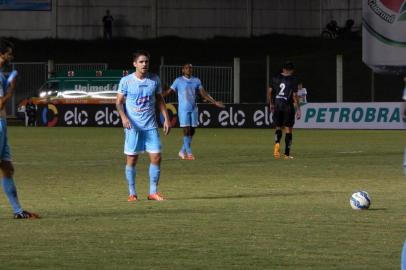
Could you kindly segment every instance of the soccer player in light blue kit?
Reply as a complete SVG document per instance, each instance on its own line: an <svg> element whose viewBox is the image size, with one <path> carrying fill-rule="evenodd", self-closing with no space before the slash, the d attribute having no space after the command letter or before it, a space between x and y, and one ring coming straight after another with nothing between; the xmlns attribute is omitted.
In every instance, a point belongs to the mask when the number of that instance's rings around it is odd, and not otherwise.
<svg viewBox="0 0 406 270"><path fill-rule="evenodd" d="M403 118L405 122L406 120L406 76L402 79L404 80L404 84L403 99L405 102L403 104ZM403 164L404 168L404 175L406 175L406 149L405 147L404 154L404 160Z"/></svg>
<svg viewBox="0 0 406 270"><path fill-rule="evenodd" d="M199 78L192 76L192 65L189 63L185 63L182 69L183 76L176 78L170 88L163 93L164 98L172 92L177 92L178 96L178 111L180 127L183 127L183 144L178 154L181 159L186 160L195 160L191 147L192 138L195 133L195 129L198 124L198 108L196 102L196 96L198 92L202 97L204 99L218 107L223 108L225 107L223 103L212 98L203 87Z"/></svg>
<svg viewBox="0 0 406 270"><path fill-rule="evenodd" d="M124 152L127 156L125 171L126 178L128 183L129 191L128 202L138 201L138 196L136 190L136 165L139 153L148 152L150 160L149 174L150 178L150 190L147 199L160 201L164 200L163 196L157 191L160 176L161 150L161 146L156 117L156 106L164 117L163 131L166 136L170 130L170 121L165 102L162 96L162 91L159 76L148 72L149 68L149 53L145 51L138 51L133 56L133 64L136 69L135 72L124 77L120 81L117 95L116 106L121 118L123 126L125 129L125 137Z"/></svg>
<svg viewBox="0 0 406 270"><path fill-rule="evenodd" d="M38 214L33 213L23 210L20 204L17 194L17 190L13 179L14 169L11 159L11 155L10 148L8 144L7 131L6 114L5 107L7 102L13 95L16 83L16 78L17 72L14 71L6 78L3 72L3 68L13 59L13 44L7 40L3 39L0 39L0 168L3 174L2 185L4 191L13 209L15 219L32 219L39 218Z"/></svg>

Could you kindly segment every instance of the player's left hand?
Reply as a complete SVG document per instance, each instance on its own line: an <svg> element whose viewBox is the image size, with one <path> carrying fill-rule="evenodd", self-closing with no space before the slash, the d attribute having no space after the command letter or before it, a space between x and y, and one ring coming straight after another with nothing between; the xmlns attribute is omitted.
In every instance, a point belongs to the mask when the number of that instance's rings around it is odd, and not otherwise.
<svg viewBox="0 0 406 270"><path fill-rule="evenodd" d="M301 111L299 110L297 111L296 112L296 118L298 121L301 117Z"/></svg>
<svg viewBox="0 0 406 270"><path fill-rule="evenodd" d="M217 107L221 108L225 108L225 104L224 106L223 102L219 101L217 101L214 103Z"/></svg>
<svg viewBox="0 0 406 270"><path fill-rule="evenodd" d="M170 131L171 127L171 124L169 120L165 120L163 124L163 129L164 135L168 135Z"/></svg>

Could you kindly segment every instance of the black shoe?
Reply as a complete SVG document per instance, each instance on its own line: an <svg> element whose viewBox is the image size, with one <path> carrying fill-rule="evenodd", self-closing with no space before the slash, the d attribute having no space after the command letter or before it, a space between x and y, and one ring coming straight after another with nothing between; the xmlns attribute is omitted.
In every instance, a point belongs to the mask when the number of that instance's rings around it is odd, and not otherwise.
<svg viewBox="0 0 406 270"><path fill-rule="evenodd" d="M39 215L35 213L33 213L26 211L21 211L23 212L14 214L14 219L35 219L39 218Z"/></svg>

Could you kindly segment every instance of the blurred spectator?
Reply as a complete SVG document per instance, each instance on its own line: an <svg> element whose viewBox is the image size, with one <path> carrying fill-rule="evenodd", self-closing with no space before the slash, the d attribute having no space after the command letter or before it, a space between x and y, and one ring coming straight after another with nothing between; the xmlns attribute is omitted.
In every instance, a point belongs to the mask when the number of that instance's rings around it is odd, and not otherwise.
<svg viewBox="0 0 406 270"><path fill-rule="evenodd" d="M103 35L104 39L111 39L112 37L112 26L114 19L111 15L110 12L110 10L106 10L106 13L102 20L103 24Z"/></svg>
<svg viewBox="0 0 406 270"><path fill-rule="evenodd" d="M355 35L354 34L353 29L354 24L354 20L350 19L348 19L343 27L340 27L335 20L331 20L326 26L324 30L321 35L324 38L328 39L345 38L350 38Z"/></svg>
<svg viewBox="0 0 406 270"><path fill-rule="evenodd" d="M352 32L352 28L354 25L354 20L350 19L349 19L347 20L346 21L346 22L343 28L341 28L341 30L342 32L347 33Z"/></svg>
<svg viewBox="0 0 406 270"><path fill-rule="evenodd" d="M306 104L307 102L307 89L303 87L303 83L301 82L299 82L298 85L298 90L297 94L299 99L299 104L302 105Z"/></svg>
<svg viewBox="0 0 406 270"><path fill-rule="evenodd" d="M28 100L25 108L26 116L26 126L35 126L37 125L36 121L36 117L37 109L36 105L33 103L32 98L28 98Z"/></svg>
<svg viewBox="0 0 406 270"><path fill-rule="evenodd" d="M337 21L333 20L332 20L326 25L326 29L336 34L338 33L340 28L339 27L337 23Z"/></svg>

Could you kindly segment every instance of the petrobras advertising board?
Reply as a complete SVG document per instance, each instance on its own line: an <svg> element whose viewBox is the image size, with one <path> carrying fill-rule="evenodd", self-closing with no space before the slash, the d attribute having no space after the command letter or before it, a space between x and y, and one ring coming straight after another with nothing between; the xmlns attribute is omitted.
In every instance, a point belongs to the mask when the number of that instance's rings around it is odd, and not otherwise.
<svg viewBox="0 0 406 270"><path fill-rule="evenodd" d="M406 102L400 103L308 103L302 107L302 116L300 120L296 120L294 128L337 129L406 129ZM43 126L52 127L56 126L79 127L95 126L104 127L122 127L121 121L120 117L113 104L50 104L46 105L40 105L37 114L38 126ZM199 110L198 114L199 128L269 128L273 127L273 115L269 108L266 104L227 104L226 108L222 109L206 104L199 104ZM177 105L168 103L167 108L171 123L173 127L179 127ZM163 122L163 117L157 113L157 120L158 124Z"/></svg>
<svg viewBox="0 0 406 270"><path fill-rule="evenodd" d="M302 107L302 118L295 123L295 128L337 129L406 129L406 119L404 103L399 102L399 103L384 102L382 103L308 103Z"/></svg>
<svg viewBox="0 0 406 270"><path fill-rule="evenodd" d="M377 73L389 73L406 74L406 0L363 0L363 61Z"/></svg>

